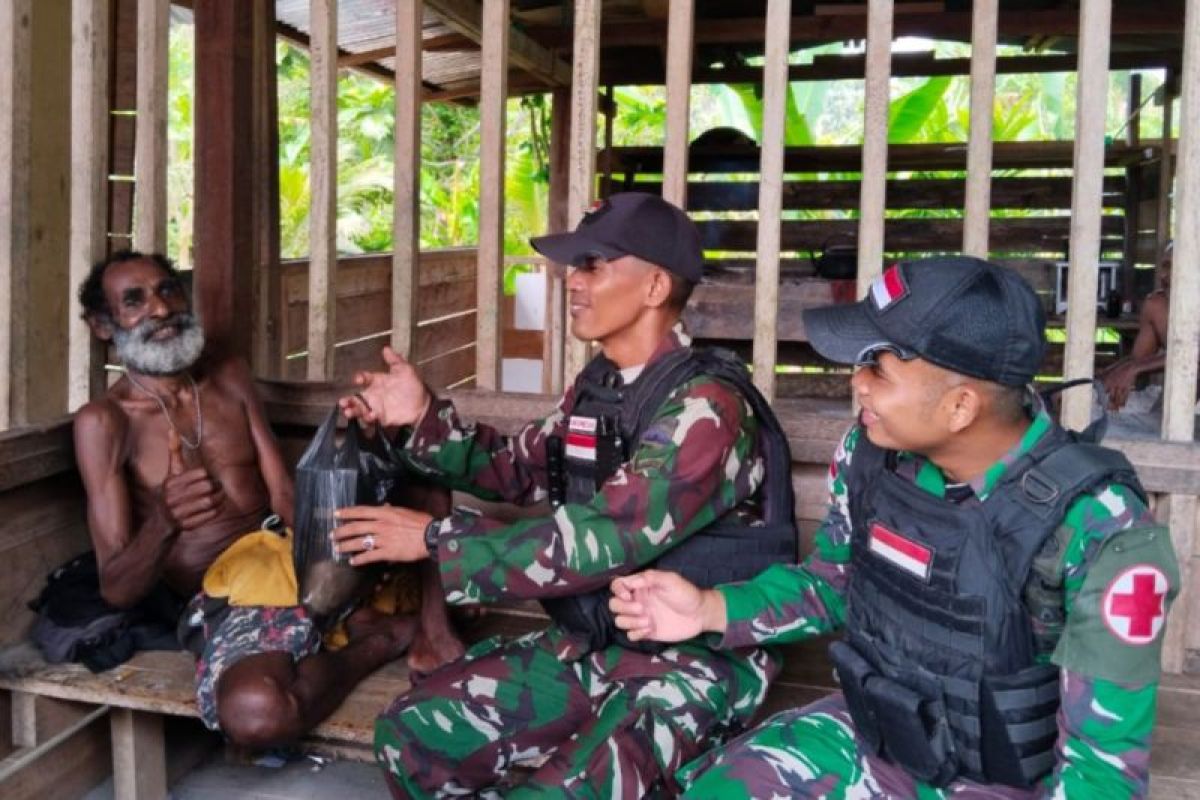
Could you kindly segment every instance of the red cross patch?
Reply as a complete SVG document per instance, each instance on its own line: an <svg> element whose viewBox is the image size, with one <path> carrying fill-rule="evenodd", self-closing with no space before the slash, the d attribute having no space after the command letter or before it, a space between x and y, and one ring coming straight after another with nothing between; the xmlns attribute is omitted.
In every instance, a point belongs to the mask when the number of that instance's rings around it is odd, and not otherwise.
<svg viewBox="0 0 1200 800"><path fill-rule="evenodd" d="M1169 589L1169 582L1166 576L1157 566L1150 564L1138 564L1127 568L1114 577L1105 590L1102 602L1102 612L1105 623L1111 633L1125 643L1137 646L1149 644L1156 639L1165 621L1164 603Z"/></svg>

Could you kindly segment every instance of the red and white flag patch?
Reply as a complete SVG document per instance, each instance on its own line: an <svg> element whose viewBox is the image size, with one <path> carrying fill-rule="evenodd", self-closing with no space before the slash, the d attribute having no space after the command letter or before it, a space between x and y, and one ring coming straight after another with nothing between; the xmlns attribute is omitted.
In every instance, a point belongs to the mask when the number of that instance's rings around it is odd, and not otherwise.
<svg viewBox="0 0 1200 800"><path fill-rule="evenodd" d="M925 581L929 580L934 552L928 546L918 543L891 530L877 522L872 524L869 539L869 550L879 557L908 573Z"/></svg>
<svg viewBox="0 0 1200 800"><path fill-rule="evenodd" d="M898 264L894 264L872 282L871 289L871 295L877 310L882 311L907 296L909 291Z"/></svg>
<svg viewBox="0 0 1200 800"><path fill-rule="evenodd" d="M1169 581L1161 569L1154 565L1144 563L1128 567L1113 578L1105 590L1102 602L1102 613L1105 624L1113 635L1127 644L1138 646L1149 644L1156 639L1165 622L1165 599L1169 590Z"/></svg>
<svg viewBox="0 0 1200 800"><path fill-rule="evenodd" d="M578 416L572 415L569 419L565 447L565 456L588 461L596 461L597 433L597 419L592 417Z"/></svg>

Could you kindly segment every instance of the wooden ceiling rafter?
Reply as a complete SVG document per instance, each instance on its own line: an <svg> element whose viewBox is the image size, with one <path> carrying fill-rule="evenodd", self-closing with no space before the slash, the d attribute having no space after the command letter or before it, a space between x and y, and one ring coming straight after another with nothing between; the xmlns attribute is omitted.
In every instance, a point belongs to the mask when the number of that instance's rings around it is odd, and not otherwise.
<svg viewBox="0 0 1200 800"><path fill-rule="evenodd" d="M512 64L539 79L548 87L560 87L570 84L571 67L552 50L547 48L518 28L512 25L509 35L509 59ZM450 28L476 43L482 42L481 7L472 0L426 0L426 8L440 18Z"/></svg>

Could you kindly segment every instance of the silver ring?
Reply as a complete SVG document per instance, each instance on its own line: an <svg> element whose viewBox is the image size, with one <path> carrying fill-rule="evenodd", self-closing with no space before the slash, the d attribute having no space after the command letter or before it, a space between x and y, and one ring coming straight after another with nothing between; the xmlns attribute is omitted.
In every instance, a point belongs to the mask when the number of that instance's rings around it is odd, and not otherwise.
<svg viewBox="0 0 1200 800"><path fill-rule="evenodd" d="M364 551L370 551L376 548L376 541L373 534L366 534L362 540L362 546Z"/></svg>

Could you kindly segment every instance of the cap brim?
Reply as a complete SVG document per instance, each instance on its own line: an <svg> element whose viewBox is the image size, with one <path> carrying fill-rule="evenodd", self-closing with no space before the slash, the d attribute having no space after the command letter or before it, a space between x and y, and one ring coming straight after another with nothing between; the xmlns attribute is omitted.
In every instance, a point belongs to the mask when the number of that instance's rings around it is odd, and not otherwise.
<svg viewBox="0 0 1200 800"><path fill-rule="evenodd" d="M627 255L624 251L598 242L579 231L547 235L531 238L530 243L535 250L555 263L571 266L577 265L590 256L614 259Z"/></svg>
<svg viewBox="0 0 1200 800"><path fill-rule="evenodd" d="M821 356L836 363L853 365L857 363L862 354L873 347L894 344L871 320L863 302L853 304L835 305L803 310L802 315L808 341Z"/></svg>

